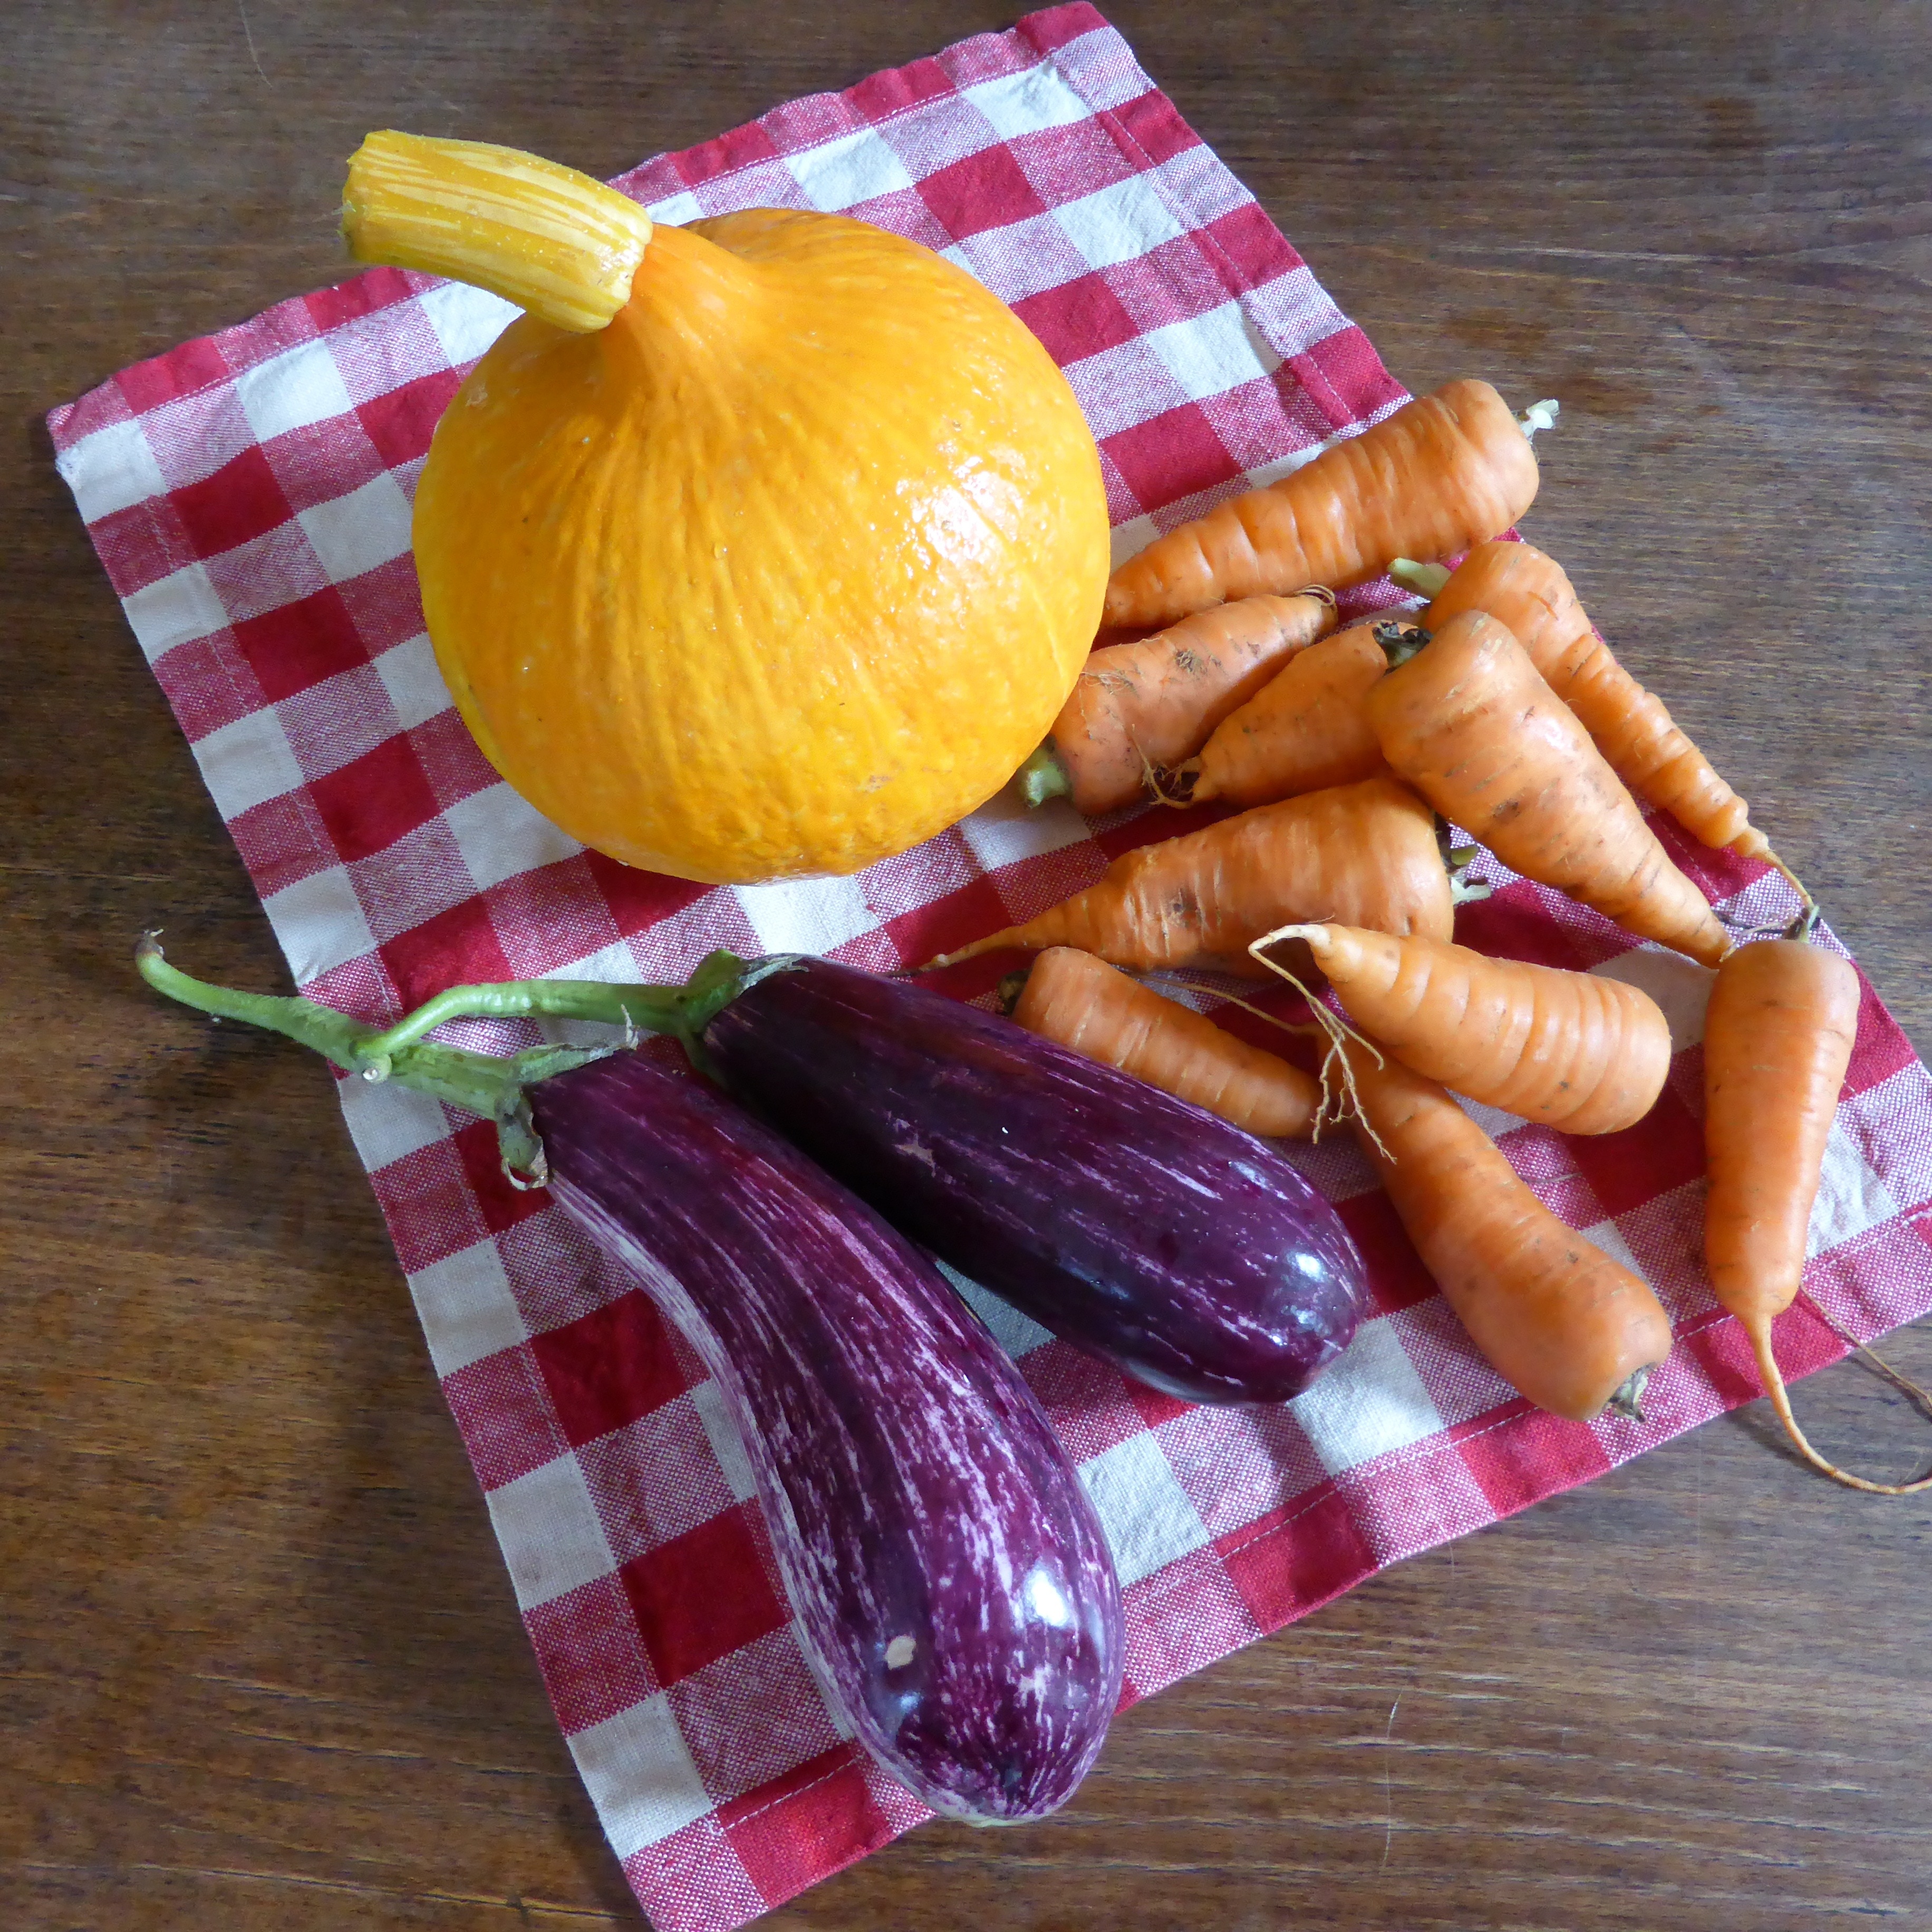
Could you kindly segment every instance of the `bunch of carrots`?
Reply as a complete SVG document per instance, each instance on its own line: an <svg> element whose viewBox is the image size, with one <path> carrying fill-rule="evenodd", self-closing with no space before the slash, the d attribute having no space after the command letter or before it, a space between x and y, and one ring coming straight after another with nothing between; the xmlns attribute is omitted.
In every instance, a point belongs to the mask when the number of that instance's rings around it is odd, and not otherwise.
<svg viewBox="0 0 1932 1932"><path fill-rule="evenodd" d="M1049 736L1020 775L1030 803L1062 794L1090 814L1143 802L1231 804L1234 816L1124 855L1090 889L932 964L1012 948L1037 956L1002 992L1021 1024L1139 1076L1259 1134L1314 1136L1326 1120L1351 1118L1414 1245L1478 1347L1521 1395L1558 1416L1637 1415L1644 1383L1671 1348L1670 1321L1646 1282L1547 1210L1453 1093L1571 1134L1616 1132L1642 1120L1662 1090L1672 1050L1664 1014L1639 989L1599 976L1483 956L1452 938L1472 852L1448 848L1447 823L1465 827L1510 868L1715 970L1706 1033L1706 1262L1719 1301L1741 1321L1781 1421L1808 1462L1852 1487L1906 1493L1842 1472L1811 1448L1793 1417L1772 1344L1772 1322L1796 1297L1828 1135L1856 1033L1859 984L1846 960L1810 942L1816 908L1750 820L1744 802L1597 635L1558 564L1508 534L1537 493L1532 434L1554 422L1554 404L1516 418L1489 384L1464 380L1411 402L1284 478L1167 532L1114 572L1105 608L1109 629L1138 634L1096 650ZM1312 997L1310 1010L1330 1042L1320 1078L1241 1040L1135 976L1196 967L1326 983L1344 1018ZM1734 937L1649 828L1642 807L1666 812L1703 844L1765 860L1798 886L1806 912L1784 938ZM1388 576L1427 602L1400 617L1337 628L1334 592Z"/></svg>

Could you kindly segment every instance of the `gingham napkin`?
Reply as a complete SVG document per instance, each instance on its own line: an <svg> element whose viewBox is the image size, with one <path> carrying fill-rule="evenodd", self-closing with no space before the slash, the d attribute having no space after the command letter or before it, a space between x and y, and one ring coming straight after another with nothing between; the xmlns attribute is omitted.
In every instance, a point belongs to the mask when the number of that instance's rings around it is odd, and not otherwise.
<svg viewBox="0 0 1932 1932"><path fill-rule="evenodd" d="M438 412L512 310L488 295L379 269L127 370L50 419L60 467L305 992L369 1019L388 1019L449 982L538 975L670 979L712 948L813 950L884 969L1030 915L1177 821L1129 814L1092 828L1060 802L1030 814L1004 796L922 848L843 880L718 890L628 870L577 846L497 781L453 711L424 633L408 544L410 498ZM658 1926L713 1932L742 1923L878 1846L925 1815L842 1733L813 1682L778 1588L742 1451L700 1366L626 1274L593 1251L542 1193L513 1194L499 1178L492 1129L394 1088L345 1082L340 1097L407 1274L433 1360L480 1482L560 1724L638 1898ZM1126 1593L1130 1702L1300 1616L1388 1564L1588 1478L1756 1393L1747 1349L1710 1298L1700 1263L1701 1016L1708 974L1491 866L1498 896L1460 916L1471 944L1636 981L1664 1004L1679 1052L1652 1117L1625 1134L1576 1140L1474 1108L1552 1208L1652 1282L1676 1319L1678 1345L1647 1394L1648 1421L1574 1425L1528 1409L1471 1351L1346 1137L1294 1155L1334 1199L1370 1262L1379 1312L1340 1365L1286 1407L1194 1409L1129 1382L982 1298L1078 1463L1108 1529ZM1100 442L1120 556L1184 517L1389 411L1403 393L1252 200L1189 128L1091 7L1068 4L644 166L618 183L669 223L760 204L847 210L946 252L1007 300L1064 366ZM1869 991L1814 1228L1808 1292L1862 1340L1932 1308L1932 1080ZM1676 856L1729 910L1768 922L1789 892L1754 866L1691 848L1664 826ZM1779 1325L1780 1354L1794 1375L1838 1358L1843 1346L1802 1306Z"/></svg>

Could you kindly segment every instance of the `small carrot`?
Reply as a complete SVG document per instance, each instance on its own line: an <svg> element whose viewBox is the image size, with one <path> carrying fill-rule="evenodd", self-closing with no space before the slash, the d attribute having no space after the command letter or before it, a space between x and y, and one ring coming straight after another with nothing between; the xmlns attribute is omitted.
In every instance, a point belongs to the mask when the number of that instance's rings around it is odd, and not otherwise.
<svg viewBox="0 0 1932 1932"><path fill-rule="evenodd" d="M1417 1250L1476 1346L1502 1376L1530 1402L1558 1416L1586 1421L1605 1412L1636 1418L1643 1384L1672 1346L1670 1321L1645 1281L1588 1242L1545 1208L1491 1140L1441 1085L1390 1058L1379 1066L1366 1052L1349 1054L1360 1113L1360 1138Z"/></svg>
<svg viewBox="0 0 1932 1932"><path fill-rule="evenodd" d="M1740 1322L1751 1345L1767 1394L1793 1444L1810 1465L1849 1486L1876 1493L1903 1495L1932 1486L1932 1474L1903 1486L1876 1483L1843 1471L1813 1449L1796 1420L1774 1351L1772 1324L1793 1301L1802 1282L1810 1214L1818 1193L1826 1148L1854 1042L1860 998L1858 976L1846 960L1796 936L1741 946L1719 968L1707 1010L1704 1038L1708 1188L1704 1231L1707 1268L1718 1301ZM1800 926L1808 931L1816 909L1809 909Z"/></svg>
<svg viewBox="0 0 1932 1932"><path fill-rule="evenodd" d="M1368 688L1385 673L1388 662L1372 620L1336 633L1300 653L1247 701L1223 719L1195 758L1175 768L1160 787L1171 803L1198 803L1222 800L1244 807L1271 802L1304 792L1358 782L1386 768L1378 742L1367 723L1361 702Z"/></svg>
<svg viewBox="0 0 1932 1932"><path fill-rule="evenodd" d="M1042 952L1028 973L1012 1016L1020 1025L1088 1058L1118 1068L1256 1135L1309 1138L1323 1109L1322 1088L1313 1076L1225 1030L1205 1016L1160 994L1091 956L1069 947L1052 947Z"/></svg>
<svg viewBox="0 0 1932 1932"><path fill-rule="evenodd" d="M1368 689L1364 706L1388 762L1445 816L1478 838L1519 874L1563 890L1632 931L1714 967L1732 942L1697 886L1676 867L1574 714L1556 697L1507 627L1478 610L1455 616L1416 653Z"/></svg>
<svg viewBox="0 0 1932 1932"><path fill-rule="evenodd" d="M1052 946L1074 946L1118 965L1142 970L1213 963L1256 977L1264 970L1245 956L1250 940L1294 917L1318 916L1386 930L1448 937L1458 897L1472 896L1447 872L1430 809L1404 784L1387 776L1284 801L1126 854L1111 864L1099 881L1023 924L996 932L929 963L942 967L1001 949L1038 952Z"/></svg>
<svg viewBox="0 0 1932 1932"><path fill-rule="evenodd" d="M1528 437L1555 417L1555 404L1538 404L1520 424L1489 383L1463 379L1411 401L1360 434L1334 442L1312 460L1267 487L1244 493L1163 535L1114 571L1106 592L1102 622L1117 628L1158 625L1229 600L1316 582L1340 589L1379 576L1397 555L1443 558L1507 530L1531 504L1537 490L1538 467Z"/></svg>
<svg viewBox="0 0 1932 1932"><path fill-rule="evenodd" d="M1433 598L1420 622L1432 632L1467 610L1481 609L1510 628L1550 687L1575 712L1612 769L1639 799L1670 814L1705 845L1757 858L1768 854L1768 841L1749 821L1748 806L1671 718L1664 704L1624 669L1592 627L1566 574L1554 560L1528 543L1497 541L1476 546L1450 574L1436 566L1397 560L1390 574Z"/></svg>
<svg viewBox="0 0 1932 1932"><path fill-rule="evenodd" d="M1199 749L1222 720L1263 687L1286 663L1334 627L1333 596L1305 591L1291 597L1256 596L1198 613L1138 641L1105 646L1091 654L1040 752L1022 770L1022 791L1029 806L1064 793L1079 811L1091 817L1133 803L1144 796L1150 770L1179 762Z"/></svg>
<svg viewBox="0 0 1932 1932"><path fill-rule="evenodd" d="M1402 938L1330 923L1285 926L1251 949L1260 952L1276 940L1305 939L1350 1019L1412 1069L1474 1100L1571 1134L1598 1134L1620 1130L1640 1120L1654 1106L1670 1067L1669 1025L1657 1004L1636 987L1598 975L1488 956L1458 945L1417 936Z"/></svg>

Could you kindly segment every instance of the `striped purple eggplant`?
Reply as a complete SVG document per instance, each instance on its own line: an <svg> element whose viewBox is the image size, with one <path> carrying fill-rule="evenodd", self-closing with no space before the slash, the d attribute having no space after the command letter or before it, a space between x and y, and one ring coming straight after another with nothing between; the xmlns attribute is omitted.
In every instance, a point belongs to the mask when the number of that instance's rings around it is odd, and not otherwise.
<svg viewBox="0 0 1932 1932"><path fill-rule="evenodd" d="M728 1087L914 1239L1050 1330L1168 1393L1202 1402L1276 1401L1294 1396L1348 1345L1367 1306L1364 1265L1332 1207L1279 1152L1204 1111L1029 1033L1011 1022L916 986L820 959L800 958L741 972L741 986L694 1034L695 1056Z"/></svg>
<svg viewBox="0 0 1932 1932"><path fill-rule="evenodd" d="M530 1096L556 1197L597 1239L634 1268L710 1369L742 1435L792 1603L839 1705L879 1760L937 1811L984 1822L1036 1817L1066 1800L1096 1755L1120 1693L1123 1654L1119 1594L1104 1538L1079 1479L1017 1370L928 1262L863 1204L728 1100L624 1053L538 1085Z"/></svg>
<svg viewBox="0 0 1932 1932"><path fill-rule="evenodd" d="M1163 1390L1202 1402L1274 1402L1292 1397L1348 1346L1368 1307L1366 1270L1332 1206L1277 1150L1188 1102L931 989L821 959L788 954L748 962L721 951L708 957L683 987L542 980L454 988L430 1000L374 1043L403 1049L460 1017L542 1014L640 1027L677 1036L692 1060L913 1238L1052 1331Z"/></svg>
<svg viewBox="0 0 1932 1932"><path fill-rule="evenodd" d="M1102 1530L1081 1480L1017 1369L917 1249L819 1167L706 1084L625 1053L543 1048L501 1060L422 1040L400 1044L304 999L274 999L208 986L166 964L149 938L138 957L148 982L188 1005L284 1031L366 1078L385 1078L495 1118L509 1165L541 1172L562 1205L623 1262L690 1340L716 1380L743 1440L781 1571L826 1695L879 1762L936 1811L980 1822L1016 1822L1050 1812L1070 1796L1099 1750L1121 1688L1124 1648L1120 1590Z"/></svg>

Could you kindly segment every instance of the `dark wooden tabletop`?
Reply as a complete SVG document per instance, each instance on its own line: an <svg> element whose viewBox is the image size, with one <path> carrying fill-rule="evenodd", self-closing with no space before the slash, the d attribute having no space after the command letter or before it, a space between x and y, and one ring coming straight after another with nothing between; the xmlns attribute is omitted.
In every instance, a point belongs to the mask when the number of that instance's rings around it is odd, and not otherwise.
<svg viewBox="0 0 1932 1932"><path fill-rule="evenodd" d="M4 543L4 1294L0 1354L0 1918L8 1928L578 1927L640 1922L549 1712L488 1525L322 1067L282 1044L161 1007L130 973L133 934L164 920L214 977L285 984L268 925L53 470L43 415L127 364L343 274L332 228L343 161L366 128L391 124L516 143L604 174L1012 17L983 4L286 0L112 6L13 0L0 166ZM1738 785L1924 1050L1932 1046L1932 380L1928 358L1932 38L1919 0L1649 6L1558 0L1178 7L1119 0L1115 23L1412 388L1467 372L1565 405L1528 533L1566 561L1598 622ZM772 1916L784 1928L1783 1928L1874 1918L1932 1924L1932 1700L1924 1692L1932 1503L1852 1496L1794 1466L1759 1403L1514 1520L1410 1564L1130 1712L1066 1814L1000 1834L928 1826ZM1828 1454L1897 1477L1928 1444L1909 1407L1850 1365L1803 1384L1798 1404ZM1892 1342L1900 1365L1932 1376L1932 1334Z"/></svg>

